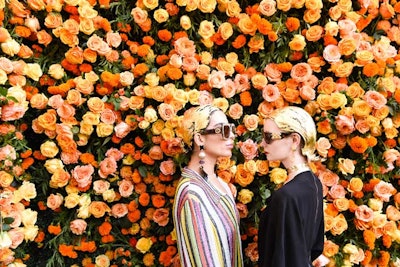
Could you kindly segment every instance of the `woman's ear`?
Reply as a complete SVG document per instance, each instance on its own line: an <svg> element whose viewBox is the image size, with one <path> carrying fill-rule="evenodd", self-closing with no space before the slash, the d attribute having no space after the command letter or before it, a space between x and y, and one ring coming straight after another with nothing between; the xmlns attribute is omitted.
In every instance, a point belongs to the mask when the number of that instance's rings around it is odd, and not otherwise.
<svg viewBox="0 0 400 267"><path fill-rule="evenodd" d="M204 145L205 139L204 141L204 136L200 135L202 134L196 133L195 132L193 139L196 145L199 146Z"/></svg>
<svg viewBox="0 0 400 267"><path fill-rule="evenodd" d="M295 133L292 135L293 141L297 146L300 146L301 144L302 137L299 135L301 134Z"/></svg>

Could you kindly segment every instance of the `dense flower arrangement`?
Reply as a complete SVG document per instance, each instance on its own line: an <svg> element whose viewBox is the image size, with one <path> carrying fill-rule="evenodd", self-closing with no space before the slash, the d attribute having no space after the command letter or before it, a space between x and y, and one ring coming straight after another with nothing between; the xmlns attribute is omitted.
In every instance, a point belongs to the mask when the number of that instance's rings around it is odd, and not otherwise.
<svg viewBox="0 0 400 267"><path fill-rule="evenodd" d="M398 131L400 124L400 54L400 4L394 0L264 0L260 1L240 0L117 1L103 0L0 0L0 266L170 266L177 263L177 251L171 215L172 202L181 167L187 160L181 129L181 114L191 106L212 103L222 108L237 127L237 142L232 159L221 159L218 169L219 176L237 188L237 206L240 212L246 266L254 266L257 260L257 215L272 191L280 186L288 174L277 162L268 162L259 150L262 120L271 110L286 105L302 106L312 115L318 128L318 153L324 160L312 166L324 185L326 238L324 254L330 261L329 266L400 266L400 212L399 173L400 157Z"/></svg>

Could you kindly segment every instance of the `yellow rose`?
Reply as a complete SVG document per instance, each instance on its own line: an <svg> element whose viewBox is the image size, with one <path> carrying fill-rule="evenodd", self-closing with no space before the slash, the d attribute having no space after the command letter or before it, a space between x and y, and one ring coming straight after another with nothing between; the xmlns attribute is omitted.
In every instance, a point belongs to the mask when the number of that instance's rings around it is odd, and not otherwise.
<svg viewBox="0 0 400 267"><path fill-rule="evenodd" d="M44 165L44 166L49 173L53 174L59 169L63 169L64 167L64 166L63 162L59 159L49 159L48 161L47 159Z"/></svg>
<svg viewBox="0 0 400 267"><path fill-rule="evenodd" d="M236 1L228 1L225 12L228 17L238 17L242 10L238 2Z"/></svg>
<svg viewBox="0 0 400 267"><path fill-rule="evenodd" d="M367 205L374 211L376 211L381 212L383 208L383 201L379 199L375 198L369 198L368 201Z"/></svg>
<svg viewBox="0 0 400 267"><path fill-rule="evenodd" d="M365 100L357 99L353 102L353 104L352 108L355 116L357 117L364 118L368 116L372 110L368 103Z"/></svg>
<svg viewBox="0 0 400 267"><path fill-rule="evenodd" d="M260 90L264 88L268 83L268 80L266 76L260 73L256 73L256 74L252 76L251 80L252 84L255 88Z"/></svg>
<svg viewBox="0 0 400 267"><path fill-rule="evenodd" d="M335 92L330 95L329 103L330 101L330 106L335 109L339 108L340 107L344 107L347 103L347 99L345 95L339 92Z"/></svg>
<svg viewBox="0 0 400 267"><path fill-rule="evenodd" d="M390 111L388 105L387 107L386 105L381 108L373 111L373 116L377 118L378 120L382 120L386 118L387 118L387 115L388 117Z"/></svg>
<svg viewBox="0 0 400 267"><path fill-rule="evenodd" d="M187 73L183 75L183 81L185 85L186 86L190 87L194 85L197 79L196 80L196 75L194 73L190 72L191 73Z"/></svg>
<svg viewBox="0 0 400 267"><path fill-rule="evenodd" d="M292 2L295 2L291 0L277 0L277 7L279 10L286 11L290 10L290 9L292 6Z"/></svg>
<svg viewBox="0 0 400 267"><path fill-rule="evenodd" d="M303 17L304 21L310 24L312 24L320 19L321 15L321 9L306 9L306 10Z"/></svg>
<svg viewBox="0 0 400 267"><path fill-rule="evenodd" d="M191 26L191 21L189 17L186 15L182 15L180 19L180 23L181 27L185 30L189 30L190 29L192 25Z"/></svg>
<svg viewBox="0 0 400 267"><path fill-rule="evenodd" d="M350 56L356 50L357 46L357 42L354 38L350 37L345 37L340 40L338 44L339 50L341 55Z"/></svg>
<svg viewBox="0 0 400 267"><path fill-rule="evenodd" d="M94 25L94 23L92 19L88 19L88 18L81 17L79 23L79 30L87 35L91 35L96 29Z"/></svg>
<svg viewBox="0 0 400 267"><path fill-rule="evenodd" d="M147 107L145 110L144 117L144 119L150 123L155 122L158 118L157 113L155 109L151 107Z"/></svg>
<svg viewBox="0 0 400 267"><path fill-rule="evenodd" d="M26 63L28 64L24 65L24 71L23 69L24 74L35 81L39 81L39 79L43 74L40 65L36 63Z"/></svg>
<svg viewBox="0 0 400 267"><path fill-rule="evenodd" d="M355 169L355 168L353 160L344 158L339 158L338 161L338 168L344 175L349 174L353 174Z"/></svg>
<svg viewBox="0 0 400 267"><path fill-rule="evenodd" d="M244 163L244 168L248 171L253 175L257 172L257 166L255 161L253 160L249 160Z"/></svg>
<svg viewBox="0 0 400 267"><path fill-rule="evenodd" d="M157 0L143 0L143 3L145 7L151 10L152 10L159 6L159 1Z"/></svg>
<svg viewBox="0 0 400 267"><path fill-rule="evenodd" d="M8 78L7 74L4 70L0 69L0 84L3 85L7 82Z"/></svg>
<svg viewBox="0 0 400 267"><path fill-rule="evenodd" d="M149 238L143 237L139 239L136 244L136 249L137 249L142 253L144 254L145 253L150 249L153 243L151 239L152 238Z"/></svg>
<svg viewBox="0 0 400 267"><path fill-rule="evenodd" d="M199 100L200 92L198 90L194 89L187 92L188 99L188 102L193 105L197 105L199 104Z"/></svg>
<svg viewBox="0 0 400 267"><path fill-rule="evenodd" d="M221 37L225 40L228 40L233 34L233 28L231 24L227 22L224 22L219 26L218 31L219 32L221 33Z"/></svg>
<svg viewBox="0 0 400 267"><path fill-rule="evenodd" d="M222 71L225 72L226 75L231 76L235 73L234 64L221 60L223 61L219 61L217 65L217 69Z"/></svg>
<svg viewBox="0 0 400 267"><path fill-rule="evenodd" d="M89 19L94 19L98 14L98 12L94 9L93 8L89 3L90 2L86 2L86 4L80 4L78 8L78 12L81 17ZM80 3L85 3L84 1L80 1Z"/></svg>
<svg viewBox="0 0 400 267"><path fill-rule="evenodd" d="M345 62L342 64L337 64L334 68L334 72L337 77L347 77L352 73L353 67L354 67L352 62Z"/></svg>
<svg viewBox="0 0 400 267"><path fill-rule="evenodd" d="M162 136L164 140L170 140L174 138L175 136L174 130L168 127L167 127L163 129L162 128L161 136Z"/></svg>
<svg viewBox="0 0 400 267"><path fill-rule="evenodd" d="M31 226L35 225L37 220L37 216L38 212L33 210L29 208L25 209L21 212L21 221L24 226Z"/></svg>
<svg viewBox="0 0 400 267"><path fill-rule="evenodd" d="M89 135L87 136L91 135L94 129L93 125L85 122L82 122L80 125L80 133L82 134Z"/></svg>
<svg viewBox="0 0 400 267"><path fill-rule="evenodd" d="M299 34L295 34L293 38L289 43L289 46L291 50L296 51L302 51L306 45L305 38L304 36Z"/></svg>
<svg viewBox="0 0 400 267"><path fill-rule="evenodd" d="M238 194L238 199L241 203L246 204L250 203L252 200L253 195L254 197L254 193L251 191L247 189L241 189L241 190Z"/></svg>
<svg viewBox="0 0 400 267"><path fill-rule="evenodd" d="M257 172L261 175L265 175L267 174L269 169L269 165L267 160L256 160Z"/></svg>
<svg viewBox="0 0 400 267"><path fill-rule="evenodd" d="M201 22L199 27L198 34L204 39L208 39L212 37L215 32L214 26L212 22L210 21L204 20L202 21Z"/></svg>
<svg viewBox="0 0 400 267"><path fill-rule="evenodd" d="M199 0L198 3L198 9L204 13L211 13L215 10L217 3L217 1L215 0Z"/></svg>
<svg viewBox="0 0 400 267"><path fill-rule="evenodd" d="M179 103L183 105L187 103L189 99L188 96L187 92L181 89L177 89L173 91L173 96L174 100L175 100Z"/></svg>
<svg viewBox="0 0 400 267"><path fill-rule="evenodd" d="M13 56L19 53L21 47L19 43L15 40L14 39L10 39L5 42L1 43L1 48L4 53L10 56Z"/></svg>
<svg viewBox="0 0 400 267"><path fill-rule="evenodd" d="M150 123L148 121L144 120L142 121L140 121L138 125L139 128L142 129L147 129L150 125Z"/></svg>
<svg viewBox="0 0 400 267"><path fill-rule="evenodd" d="M270 172L270 179L273 183L278 184L280 184L286 181L287 177L287 171L285 169L279 168L273 168Z"/></svg>
<svg viewBox="0 0 400 267"><path fill-rule="evenodd" d="M244 117L243 122L247 130L251 131L255 131L258 127L259 122L260 120L258 116L259 115L253 114L247 115L247 113Z"/></svg>
<svg viewBox="0 0 400 267"><path fill-rule="evenodd" d="M14 192L14 197L20 200L16 202L18 202L23 199L27 201L29 201L34 198L35 198L37 194L35 186L36 185L28 181L24 181L20 187L15 191Z"/></svg>
<svg viewBox="0 0 400 267"><path fill-rule="evenodd" d="M82 118L82 122L91 125L98 125L100 122L100 114L96 114L92 112L89 111L84 114Z"/></svg>
<svg viewBox="0 0 400 267"><path fill-rule="evenodd" d="M103 255L98 255L95 259L95 261L96 267L109 267L110 265L110 260L107 255L101 254Z"/></svg>
<svg viewBox="0 0 400 267"><path fill-rule="evenodd" d="M169 19L169 15L167 11L168 10L163 9L159 8L161 9L156 10L153 15L155 20L159 23L161 23L165 22Z"/></svg>
<svg viewBox="0 0 400 267"><path fill-rule="evenodd" d="M333 201L333 203L337 210L341 212L344 211L348 210L349 206L349 200L345 198L338 198Z"/></svg>
<svg viewBox="0 0 400 267"><path fill-rule="evenodd" d="M113 133L114 127L113 125L104 123L99 123L96 128L96 132L98 137L105 137L109 136Z"/></svg>
<svg viewBox="0 0 400 267"><path fill-rule="evenodd" d="M322 1L320 0L305 0L305 7L308 9L322 9L323 5Z"/></svg>
<svg viewBox="0 0 400 267"><path fill-rule="evenodd" d="M55 142L49 140L41 144L40 149L41 152L45 157L49 158L53 158L58 154L59 150Z"/></svg>
<svg viewBox="0 0 400 267"><path fill-rule="evenodd" d="M151 129L152 129L152 133L155 135L160 135L162 131L165 127L165 124L163 120L159 119L153 123Z"/></svg>
<svg viewBox="0 0 400 267"><path fill-rule="evenodd" d="M52 64L49 68L48 73L51 77L58 80L64 77L65 73L64 68L59 64Z"/></svg>
<svg viewBox="0 0 400 267"><path fill-rule="evenodd" d="M102 112L105 108L105 103L98 97L90 97L88 101L87 100L87 105L90 111L96 114L98 114Z"/></svg>
<svg viewBox="0 0 400 267"><path fill-rule="evenodd" d="M106 191L102 193L103 200L109 202L113 202L116 198L116 194L114 190L113 189L110 189L106 190Z"/></svg>
<svg viewBox="0 0 400 267"><path fill-rule="evenodd" d="M75 207L79 204L80 199L80 195L79 197L78 193L71 193L67 195L64 200L64 206L70 209L74 208Z"/></svg>
<svg viewBox="0 0 400 267"><path fill-rule="evenodd" d="M223 111L224 112L226 112L229 107L229 103L227 99L222 97L218 97L220 98L215 98L212 103L213 106L217 107Z"/></svg>
<svg viewBox="0 0 400 267"><path fill-rule="evenodd" d="M3 188L7 188L5 187L11 186L9 185L13 182L14 178L12 175L5 171L1 170L0 173L0 186Z"/></svg>
<svg viewBox="0 0 400 267"><path fill-rule="evenodd" d="M251 19L247 14L240 14L238 18L239 18L239 21L237 25L242 33L248 35L254 36L257 30L257 23L254 23Z"/></svg>
<svg viewBox="0 0 400 267"><path fill-rule="evenodd" d="M27 241L34 241L39 231L39 230L38 226L34 225L28 225L30 226L23 227L24 239Z"/></svg>
<svg viewBox="0 0 400 267"><path fill-rule="evenodd" d="M153 87L159 85L159 80L160 80L159 76L155 73L148 73L147 75L146 73L145 79L144 81L151 87Z"/></svg>

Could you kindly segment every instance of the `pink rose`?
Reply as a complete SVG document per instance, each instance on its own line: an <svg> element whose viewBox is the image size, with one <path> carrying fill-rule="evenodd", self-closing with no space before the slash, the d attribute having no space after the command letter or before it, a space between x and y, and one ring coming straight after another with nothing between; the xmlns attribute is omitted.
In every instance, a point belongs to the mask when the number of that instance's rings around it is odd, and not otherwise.
<svg viewBox="0 0 400 267"><path fill-rule="evenodd" d="M129 197L133 192L134 187L133 183L129 180L123 179L119 184L119 193L121 196L122 197Z"/></svg>
<svg viewBox="0 0 400 267"><path fill-rule="evenodd" d="M89 185L91 183L92 179L92 175L94 172L94 167L91 165L84 165L82 166L76 166L71 172L72 176L77 182L80 188L81 187L85 187Z"/></svg>
<svg viewBox="0 0 400 267"><path fill-rule="evenodd" d="M71 232L77 235L82 235L86 229L87 225L86 221L82 219L76 219L70 222L70 228Z"/></svg>
<svg viewBox="0 0 400 267"><path fill-rule="evenodd" d="M255 158L257 156L258 150L258 145L252 139L248 139L244 142L239 141L238 146L240 149L240 151L243 155L246 160L250 160Z"/></svg>
<svg viewBox="0 0 400 267"><path fill-rule="evenodd" d="M121 218L128 214L128 209L127 204L123 203L116 203L118 204L113 205L111 209L111 215L115 217L116 218Z"/></svg>
<svg viewBox="0 0 400 267"><path fill-rule="evenodd" d="M378 198L383 201L388 202L390 198L396 190L392 184L387 182L381 181L379 183L375 185L374 190L374 196Z"/></svg>

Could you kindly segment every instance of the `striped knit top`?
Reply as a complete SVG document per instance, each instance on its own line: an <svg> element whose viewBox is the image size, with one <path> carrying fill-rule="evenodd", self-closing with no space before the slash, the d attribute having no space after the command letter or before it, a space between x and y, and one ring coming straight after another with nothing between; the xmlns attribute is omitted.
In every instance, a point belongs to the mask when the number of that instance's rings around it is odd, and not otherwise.
<svg viewBox="0 0 400 267"><path fill-rule="evenodd" d="M174 204L173 218L177 236L177 242L181 265L185 267L193 266L202 267L239 267L243 266L241 242L239 228L239 216L233 196L229 194L225 194L209 183L197 173L185 167L182 173L182 178L177 187ZM223 183L229 193L229 186Z"/></svg>

